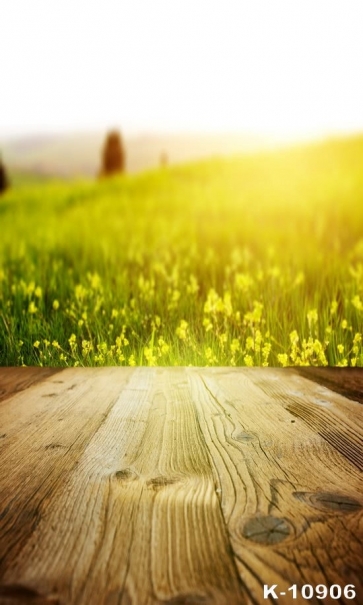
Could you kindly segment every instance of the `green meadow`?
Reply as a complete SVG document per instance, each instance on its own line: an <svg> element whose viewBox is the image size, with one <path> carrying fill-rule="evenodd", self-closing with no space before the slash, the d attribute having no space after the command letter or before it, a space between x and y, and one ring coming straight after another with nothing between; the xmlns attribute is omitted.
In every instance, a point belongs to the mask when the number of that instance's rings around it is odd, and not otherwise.
<svg viewBox="0 0 363 605"><path fill-rule="evenodd" d="M180 365L277 366L300 365L363 366L363 138L358 136L250 155L210 160L96 181L31 181L19 178L0 199L0 365L92 366L107 365Z"/></svg>

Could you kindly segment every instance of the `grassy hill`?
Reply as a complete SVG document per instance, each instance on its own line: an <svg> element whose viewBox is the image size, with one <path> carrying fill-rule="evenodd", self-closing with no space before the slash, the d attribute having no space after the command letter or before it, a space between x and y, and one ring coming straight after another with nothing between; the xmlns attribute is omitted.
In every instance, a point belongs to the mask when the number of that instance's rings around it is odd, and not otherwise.
<svg viewBox="0 0 363 605"><path fill-rule="evenodd" d="M30 136L10 139L0 145L6 164L16 179L18 172L43 176L57 176L63 178L71 178L83 176L92 177L99 173L102 147L104 143L105 133L97 132L93 133L83 133ZM272 143L259 137L242 134L148 134L142 135L127 136L124 141L126 152L126 164L127 172L134 173L159 166L161 153L166 153L171 164L175 164L216 155L222 156L238 152L245 152L265 148Z"/></svg>
<svg viewBox="0 0 363 605"><path fill-rule="evenodd" d="M363 292L363 136L248 156L203 161L99 181L42 182L14 187L0 198L1 235L0 248L0 364L83 365L137 364L156 365L363 365L362 333Z"/></svg>

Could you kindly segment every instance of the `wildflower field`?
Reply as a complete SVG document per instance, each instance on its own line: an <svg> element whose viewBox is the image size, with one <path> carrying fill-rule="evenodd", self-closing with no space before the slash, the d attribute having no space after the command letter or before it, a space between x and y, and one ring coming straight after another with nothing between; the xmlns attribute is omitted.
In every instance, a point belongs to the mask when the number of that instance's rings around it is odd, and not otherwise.
<svg viewBox="0 0 363 605"><path fill-rule="evenodd" d="M211 160L97 181L18 183L0 198L0 365L92 366L93 365L225 365L270 366L305 365L363 366L363 138L358 136L247 156Z"/></svg>

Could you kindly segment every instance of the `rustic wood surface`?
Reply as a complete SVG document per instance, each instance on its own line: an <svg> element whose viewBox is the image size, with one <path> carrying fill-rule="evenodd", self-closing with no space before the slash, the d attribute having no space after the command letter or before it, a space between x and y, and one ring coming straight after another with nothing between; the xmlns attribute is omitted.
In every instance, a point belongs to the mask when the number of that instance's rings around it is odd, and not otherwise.
<svg viewBox="0 0 363 605"><path fill-rule="evenodd" d="M53 375L60 370L53 368L39 368L35 369L31 367L10 367L5 369L1 369L0 392L0 402L11 396L15 393L23 390L49 376Z"/></svg>
<svg viewBox="0 0 363 605"><path fill-rule="evenodd" d="M0 368L0 605L218 605L278 603L363 603L363 408L357 396L363 375L357 370L351 386L347 374L326 373L329 379L291 369L255 368L115 368L50 370L33 368ZM304 599L299 591L306 585L355 585L356 598ZM278 602L271 595L264 598L264 585L277 585ZM297 598L287 589L296 583Z"/></svg>
<svg viewBox="0 0 363 605"><path fill-rule="evenodd" d="M353 399L363 404L363 373L361 368L345 368L323 367L302 367L298 369L300 374L325 386L342 394L350 399Z"/></svg>

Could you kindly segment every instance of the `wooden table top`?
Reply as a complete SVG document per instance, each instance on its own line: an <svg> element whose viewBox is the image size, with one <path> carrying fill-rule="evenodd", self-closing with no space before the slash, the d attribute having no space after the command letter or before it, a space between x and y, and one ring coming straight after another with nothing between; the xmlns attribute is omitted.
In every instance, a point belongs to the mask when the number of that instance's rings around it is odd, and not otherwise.
<svg viewBox="0 0 363 605"><path fill-rule="evenodd" d="M363 603L363 370L243 368L80 368L60 370L37 368L0 368L0 605L209 605L283 603ZM332 596L307 600L308 586L326 585ZM344 596L345 586L354 584L355 598Z"/></svg>

